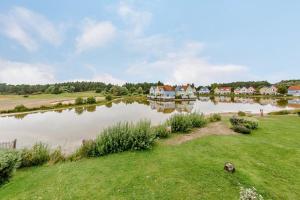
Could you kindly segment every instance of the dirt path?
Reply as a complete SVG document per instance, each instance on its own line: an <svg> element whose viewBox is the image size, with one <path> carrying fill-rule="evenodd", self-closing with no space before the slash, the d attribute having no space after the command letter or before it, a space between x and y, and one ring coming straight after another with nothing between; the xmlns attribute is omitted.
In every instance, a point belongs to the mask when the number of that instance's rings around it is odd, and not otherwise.
<svg viewBox="0 0 300 200"><path fill-rule="evenodd" d="M210 135L230 135L237 134L232 130L223 122L214 122L216 123L211 123L206 126L206 127L198 129L192 132L187 134L183 134L177 135L176 136L165 141L165 144L172 145L176 145L181 144L188 141L205 136Z"/></svg>

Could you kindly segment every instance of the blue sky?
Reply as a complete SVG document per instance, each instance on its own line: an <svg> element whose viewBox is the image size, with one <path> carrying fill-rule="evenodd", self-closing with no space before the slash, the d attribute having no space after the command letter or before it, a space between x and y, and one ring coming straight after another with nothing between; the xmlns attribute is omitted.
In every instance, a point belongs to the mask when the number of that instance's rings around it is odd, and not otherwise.
<svg viewBox="0 0 300 200"><path fill-rule="evenodd" d="M272 0L260 1L256 0L248 1L229 0L225 1L185 1L175 0L131 1L107 1L91 0L78 2L69 0L35 1L26 1L2 0L0 6L0 82L15 83L47 83L78 80L87 80L109 82L120 84L127 82L155 82L159 80L172 84L178 84L192 82L198 85L204 85L216 82L225 82L251 80L266 80L274 82L284 79L300 79L300 2L295 0L286 1Z"/></svg>

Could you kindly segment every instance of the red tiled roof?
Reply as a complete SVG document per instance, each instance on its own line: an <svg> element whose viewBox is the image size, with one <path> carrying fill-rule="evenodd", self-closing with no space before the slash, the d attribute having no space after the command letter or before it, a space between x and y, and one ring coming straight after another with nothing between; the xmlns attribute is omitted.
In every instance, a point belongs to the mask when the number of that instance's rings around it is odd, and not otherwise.
<svg viewBox="0 0 300 200"><path fill-rule="evenodd" d="M300 86L291 86L287 89L290 90L300 90Z"/></svg>
<svg viewBox="0 0 300 200"><path fill-rule="evenodd" d="M163 85L165 86L158 86L159 88L164 90L165 91L174 91L174 88L172 86L168 85Z"/></svg>

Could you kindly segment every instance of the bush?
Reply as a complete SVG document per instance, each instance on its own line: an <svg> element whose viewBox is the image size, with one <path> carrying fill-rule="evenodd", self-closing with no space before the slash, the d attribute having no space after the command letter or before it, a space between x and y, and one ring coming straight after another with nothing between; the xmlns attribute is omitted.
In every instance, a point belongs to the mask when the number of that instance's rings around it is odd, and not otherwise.
<svg viewBox="0 0 300 200"><path fill-rule="evenodd" d="M46 145L42 143L37 143L30 149L23 149L21 152L21 166L19 167L27 167L41 165L49 161L50 157L50 151L47 145Z"/></svg>
<svg viewBox="0 0 300 200"><path fill-rule="evenodd" d="M28 108L23 105L18 105L14 108L14 112L24 112L30 110Z"/></svg>
<svg viewBox="0 0 300 200"><path fill-rule="evenodd" d="M77 97L75 101L75 105L80 105L84 103L83 99L81 97Z"/></svg>
<svg viewBox="0 0 300 200"><path fill-rule="evenodd" d="M242 125L235 125L234 127L233 125L233 130L236 132L246 134L250 134L251 133L251 129L249 129Z"/></svg>
<svg viewBox="0 0 300 200"><path fill-rule="evenodd" d="M150 149L154 142L154 136L151 129L150 125L150 121L139 121L136 125L127 122L123 123L119 123L111 127L104 129L98 137L97 137L95 141L89 141L84 143L77 152L77 157L79 153L81 157L85 156L90 157L100 156L112 153L122 152L128 150L139 150Z"/></svg>
<svg viewBox="0 0 300 200"><path fill-rule="evenodd" d="M171 131L172 130L169 130L167 125L163 124L162 124L160 125L159 125L153 128L153 130L155 137L160 138L166 138L170 135Z"/></svg>
<svg viewBox="0 0 300 200"><path fill-rule="evenodd" d="M238 116L246 116L246 113L242 111L238 111Z"/></svg>
<svg viewBox="0 0 300 200"><path fill-rule="evenodd" d="M208 119L210 122L214 122L221 121L221 115L219 114L214 114L210 115Z"/></svg>
<svg viewBox="0 0 300 200"><path fill-rule="evenodd" d="M207 122L203 114L192 113L192 114L187 115L187 118L191 121L192 125L192 127L196 128L200 128L205 126Z"/></svg>
<svg viewBox="0 0 300 200"><path fill-rule="evenodd" d="M59 162L65 161L66 160L64 154L62 152L60 147L56 149L50 154L49 163L50 164L55 164Z"/></svg>
<svg viewBox="0 0 300 200"><path fill-rule="evenodd" d="M112 95L108 95L104 98L108 101L111 101L112 99Z"/></svg>
<svg viewBox="0 0 300 200"><path fill-rule="evenodd" d="M96 101L95 97L88 97L86 101L87 104L95 104L96 102Z"/></svg>
<svg viewBox="0 0 300 200"><path fill-rule="evenodd" d="M20 161L20 156L18 152L16 151L0 150L0 185L1 185L8 181L12 176L14 172L19 165Z"/></svg>
<svg viewBox="0 0 300 200"><path fill-rule="evenodd" d="M270 112L269 115L286 115L290 114L290 111L286 110L280 110L282 111L278 111Z"/></svg>
<svg viewBox="0 0 300 200"><path fill-rule="evenodd" d="M300 116L300 111L296 113L298 114L299 118Z"/></svg>
<svg viewBox="0 0 300 200"><path fill-rule="evenodd" d="M257 129L258 127L258 122L256 120L248 118L244 118L232 116L234 117L230 118L230 122L232 125L233 126L237 126L239 125L244 126L249 129L254 130L252 129Z"/></svg>
<svg viewBox="0 0 300 200"><path fill-rule="evenodd" d="M171 131L174 132L186 132L190 131L193 126L192 122L191 122L187 116L188 115L182 114L176 114L172 116L171 116L168 121L171 127Z"/></svg>

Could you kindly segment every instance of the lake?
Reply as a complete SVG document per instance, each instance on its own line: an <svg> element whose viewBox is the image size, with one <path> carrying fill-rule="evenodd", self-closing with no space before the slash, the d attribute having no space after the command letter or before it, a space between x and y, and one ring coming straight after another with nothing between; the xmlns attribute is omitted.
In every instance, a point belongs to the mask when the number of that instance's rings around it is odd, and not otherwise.
<svg viewBox="0 0 300 200"><path fill-rule="evenodd" d="M196 112L207 114L214 113L222 113L243 111L254 113L259 113L260 109L263 109L265 113L278 110L300 108L300 99L287 100L283 99L263 98L246 98L216 97L212 98L206 97L201 97L195 101L169 102L160 102L144 100L120 100L110 104L99 106L93 106L79 107L55 111L49 111L27 114L22 114L0 117L0 142L11 141L17 138L17 148L30 147L35 143L40 141L48 144L53 148L61 145L63 152L71 152L78 148L84 139L91 139L96 137L100 132L104 128L121 121L130 121L135 122L141 119L150 119L153 125L159 124L169 118L170 115L183 112L185 113Z"/></svg>

